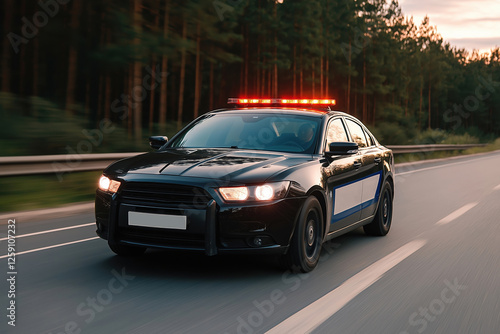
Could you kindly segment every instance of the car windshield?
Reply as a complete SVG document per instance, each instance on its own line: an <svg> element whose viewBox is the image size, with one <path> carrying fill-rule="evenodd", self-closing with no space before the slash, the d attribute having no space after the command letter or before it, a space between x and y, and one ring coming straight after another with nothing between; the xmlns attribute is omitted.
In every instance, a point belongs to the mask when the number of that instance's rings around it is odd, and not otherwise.
<svg viewBox="0 0 500 334"><path fill-rule="evenodd" d="M232 148L262 150L295 153L313 153L316 145L321 118L296 115L277 114L239 113L220 113L207 115L185 129L166 146L173 148Z"/></svg>

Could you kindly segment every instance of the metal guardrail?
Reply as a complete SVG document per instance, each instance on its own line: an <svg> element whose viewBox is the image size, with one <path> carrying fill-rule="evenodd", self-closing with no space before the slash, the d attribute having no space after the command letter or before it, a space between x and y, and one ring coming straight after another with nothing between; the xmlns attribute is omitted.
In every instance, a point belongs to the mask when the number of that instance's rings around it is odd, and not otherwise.
<svg viewBox="0 0 500 334"><path fill-rule="evenodd" d="M56 155L32 156L0 157L0 176L12 176L54 173L60 175L68 172L81 171L93 171L102 170L115 161L121 159L131 157L145 152L131 152L129 153L78 154ZM400 145L386 146L393 150L393 154L421 153L425 153L437 151L451 151L464 150L470 148L486 146L484 144L450 145L444 144L436 144L432 145Z"/></svg>
<svg viewBox="0 0 500 334"><path fill-rule="evenodd" d="M392 150L394 154L422 153L426 153L438 151L458 151L478 147L483 147L488 144L462 144L458 145L444 144L431 144L429 145L392 145L386 146Z"/></svg>
<svg viewBox="0 0 500 334"><path fill-rule="evenodd" d="M130 157L140 154L142 152L133 152L129 153L114 153L92 154L78 154L56 155L32 156L0 157L0 176L12 176L56 173L54 174L61 175L67 172L82 171L91 171L102 170L111 163L117 160Z"/></svg>

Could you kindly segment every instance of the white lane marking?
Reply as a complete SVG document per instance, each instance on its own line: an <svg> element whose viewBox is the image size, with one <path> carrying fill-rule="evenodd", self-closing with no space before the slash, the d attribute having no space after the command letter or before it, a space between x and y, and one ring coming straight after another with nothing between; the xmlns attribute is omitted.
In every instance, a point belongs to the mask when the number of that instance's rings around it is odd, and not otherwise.
<svg viewBox="0 0 500 334"><path fill-rule="evenodd" d="M494 188L495 192L496 190L500 190L500 184L498 185Z"/></svg>
<svg viewBox="0 0 500 334"><path fill-rule="evenodd" d="M475 202L477 203L470 203L453 212L449 215L442 219L435 224L439 225L443 225L449 223L464 214L471 209L477 205L479 203Z"/></svg>
<svg viewBox="0 0 500 334"><path fill-rule="evenodd" d="M37 235L49 233L66 230L77 228L94 225L97 222L91 222L93 223L89 223L78 225L66 227L54 229L43 231L37 232L21 235L16 235L15 237L16 239L19 238ZM7 237L5 238L0 238L0 241L6 240L9 238Z"/></svg>
<svg viewBox="0 0 500 334"><path fill-rule="evenodd" d="M90 238L74 241L60 244L44 247L30 250L26 251L20 252L15 253L16 256L29 253L36 252L49 249L55 248L68 245L79 243L92 240L99 239L99 237L93 237L91 238ZM4 256L0 256L0 260L1 259L8 257L10 255L2 255Z"/></svg>
<svg viewBox="0 0 500 334"><path fill-rule="evenodd" d="M295 333L310 333L320 325L327 320L363 291L374 283L388 271L402 261L418 250L426 244L427 240L414 240L405 245L369 266L347 280L340 286L298 312L265 333L268 334Z"/></svg>

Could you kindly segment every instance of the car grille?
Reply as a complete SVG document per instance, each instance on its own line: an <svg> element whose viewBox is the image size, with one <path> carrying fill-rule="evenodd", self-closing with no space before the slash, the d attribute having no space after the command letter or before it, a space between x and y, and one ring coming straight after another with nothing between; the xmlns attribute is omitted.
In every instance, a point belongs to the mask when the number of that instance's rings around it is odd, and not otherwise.
<svg viewBox="0 0 500 334"><path fill-rule="evenodd" d="M143 205L170 208L186 208L205 209L211 197L204 189L196 187L182 185L153 183L137 183L126 183L121 190L122 203L137 205Z"/></svg>

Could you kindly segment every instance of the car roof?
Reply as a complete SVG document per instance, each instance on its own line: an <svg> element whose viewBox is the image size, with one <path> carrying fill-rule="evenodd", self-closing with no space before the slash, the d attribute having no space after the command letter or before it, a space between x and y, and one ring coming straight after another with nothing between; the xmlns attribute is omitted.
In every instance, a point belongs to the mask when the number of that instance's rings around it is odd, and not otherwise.
<svg viewBox="0 0 500 334"><path fill-rule="evenodd" d="M241 112L246 112L268 114L272 114L277 113L284 114L282 113L290 114L308 116L317 117L321 117L337 115L342 116L350 116L349 114L339 111L334 111L327 109L315 109L311 108L291 107L242 107L238 108L230 108L220 109L214 110L208 113L227 113L229 114Z"/></svg>

